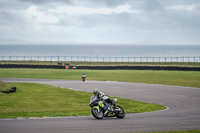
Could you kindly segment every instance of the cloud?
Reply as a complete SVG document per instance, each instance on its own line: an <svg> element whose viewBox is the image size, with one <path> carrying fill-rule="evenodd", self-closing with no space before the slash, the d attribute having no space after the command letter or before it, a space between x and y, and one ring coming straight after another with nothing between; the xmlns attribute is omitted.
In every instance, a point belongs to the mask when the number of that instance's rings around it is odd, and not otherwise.
<svg viewBox="0 0 200 133"><path fill-rule="evenodd" d="M59 19L55 16L48 13L49 12L41 11L39 7L37 6L32 5L26 9L22 9L18 10L14 9L0 9L0 17L2 21L0 23L3 23L7 25L9 24L12 25L24 25L34 23L34 22L39 23L47 23L54 24L59 23Z"/></svg>
<svg viewBox="0 0 200 133"><path fill-rule="evenodd" d="M197 12L195 13L200 13L200 5L198 4L193 4L189 5L176 5L165 8L168 10L180 11L184 11L193 13Z"/></svg>
<svg viewBox="0 0 200 133"><path fill-rule="evenodd" d="M77 4L77 5L81 3L84 4L84 3L88 3L88 5L92 5L95 6L93 5L104 7L112 7L110 8L117 7L118 6L127 4L128 1L126 0L83 0L85 1L81 0L76 0L78 1L74 3Z"/></svg>
<svg viewBox="0 0 200 133"><path fill-rule="evenodd" d="M89 42L96 43L94 42L103 43L126 43L149 42L154 42L181 43L190 42L200 43L200 39L196 36L200 34L200 3L196 0L171 0L167 1L155 0L65 0L8 0L10 1L0 0L0 39L4 39L15 38L21 40L25 38L30 41L37 40L37 41L68 42L74 42L85 43ZM182 41L184 37L184 41Z"/></svg>
<svg viewBox="0 0 200 133"><path fill-rule="evenodd" d="M139 13L139 11L130 10L130 6L128 5L120 5L122 6L118 6L114 8L90 8L75 6L65 6L57 7L57 9L49 9L50 12L62 13L73 14L105 14L109 15L107 14L118 13L125 13L123 12L130 13Z"/></svg>
<svg viewBox="0 0 200 133"><path fill-rule="evenodd" d="M162 10L162 6L159 1L153 0L145 0L144 7L145 9L149 11Z"/></svg>
<svg viewBox="0 0 200 133"><path fill-rule="evenodd" d="M28 13L26 14L29 19L31 19L35 20L39 22L46 23L51 23L56 24L54 23L59 23L59 19L55 16L51 15L48 15L41 11L39 11L39 7L35 6L32 6L28 8L25 13Z"/></svg>
<svg viewBox="0 0 200 133"><path fill-rule="evenodd" d="M63 3L71 4L72 3L71 0L20 0L18 1L25 2L36 4L43 4L56 3L60 2Z"/></svg>
<svg viewBox="0 0 200 133"><path fill-rule="evenodd" d="M183 4L179 4L165 7L165 10L168 14L168 20L171 20L172 23L170 24L175 25L172 27L175 27L177 29L185 32L186 31L190 31L194 30L195 31L199 30L200 26L200 4L196 3L197 4L186 4L188 5Z"/></svg>

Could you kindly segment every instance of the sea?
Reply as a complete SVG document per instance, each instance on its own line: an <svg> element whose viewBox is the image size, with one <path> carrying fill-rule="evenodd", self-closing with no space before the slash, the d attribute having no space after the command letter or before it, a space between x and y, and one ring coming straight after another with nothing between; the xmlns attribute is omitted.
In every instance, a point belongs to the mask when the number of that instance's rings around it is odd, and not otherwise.
<svg viewBox="0 0 200 133"><path fill-rule="evenodd" d="M192 57L200 57L200 45L52 45L42 44L44 45L40 45L36 44L38 45L0 45L0 61L2 56L14 56L12 57L19 56L60 56L79 57L114 57L145 57Z"/></svg>

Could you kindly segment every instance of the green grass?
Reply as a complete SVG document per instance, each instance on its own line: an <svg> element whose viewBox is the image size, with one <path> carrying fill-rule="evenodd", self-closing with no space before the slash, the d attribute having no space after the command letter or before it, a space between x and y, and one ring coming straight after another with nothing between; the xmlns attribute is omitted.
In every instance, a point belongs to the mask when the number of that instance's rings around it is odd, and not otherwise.
<svg viewBox="0 0 200 133"><path fill-rule="evenodd" d="M200 72L198 71L164 71L142 70L77 70L67 69L69 70L61 69L11 69L4 68L0 69L0 78L29 78L50 79L58 79L77 80L81 80L81 77L82 73L86 73L87 78L86 80L107 81L113 81L130 82L143 83L158 84L169 85L182 86L195 87L199 87L200 89Z"/></svg>
<svg viewBox="0 0 200 133"><path fill-rule="evenodd" d="M65 89L61 88L37 84L32 84L14 83L18 88L17 93L7 94L0 93L0 118L30 117L55 116L62 116L91 115L90 108L88 104L91 93L82 92ZM98 80L103 81L107 80L112 81L133 82L144 83L157 84L174 85L181 86L200 87L200 72L196 71L167 71L133 70L68 70L46 69L0 69L0 78L30 78L53 79L62 79L77 80L81 80L81 76L83 72L87 74L87 80ZM145 103L124 99L119 98L118 103L120 105L124 108L126 113L131 113L146 112L160 110L164 109L164 107L159 105ZM157 132L147 132L150 133L200 133L200 130L190 130L188 131L179 131ZM77 102L78 100L78 104L69 102L72 100ZM26 93L31 91L34 95ZM71 108L76 108L76 111ZM80 97L81 99L76 98Z"/></svg>
<svg viewBox="0 0 200 133"><path fill-rule="evenodd" d="M128 132L131 133L200 133L200 130L189 130L187 131L168 131L154 132Z"/></svg>
<svg viewBox="0 0 200 133"><path fill-rule="evenodd" d="M28 117L41 117L48 116L46 117L65 116L74 116L87 115L91 115L91 109L88 105L90 101L89 101L92 94L87 92L80 91L76 91L63 88L40 84L30 83L13 83L17 88L17 93L8 94L0 93L0 118L5 118ZM126 113L134 113L147 112L166 109L160 105L140 102L122 98L118 98L117 104L122 106Z"/></svg>

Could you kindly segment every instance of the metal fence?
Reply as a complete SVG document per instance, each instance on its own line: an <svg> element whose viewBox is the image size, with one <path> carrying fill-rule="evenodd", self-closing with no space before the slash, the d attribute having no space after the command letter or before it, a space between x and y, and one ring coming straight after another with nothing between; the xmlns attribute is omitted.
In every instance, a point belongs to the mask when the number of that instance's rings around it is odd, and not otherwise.
<svg viewBox="0 0 200 133"><path fill-rule="evenodd" d="M49 62L56 61L77 62L163 62L184 63L188 62L193 63L199 63L200 61L200 56L192 57L97 57L79 56L0 56L0 61L51 61Z"/></svg>

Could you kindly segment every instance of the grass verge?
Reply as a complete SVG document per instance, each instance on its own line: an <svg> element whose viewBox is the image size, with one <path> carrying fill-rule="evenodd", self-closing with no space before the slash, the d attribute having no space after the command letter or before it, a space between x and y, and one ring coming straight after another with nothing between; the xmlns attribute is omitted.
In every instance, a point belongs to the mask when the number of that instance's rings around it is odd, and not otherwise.
<svg viewBox="0 0 200 133"><path fill-rule="evenodd" d="M14 85L10 83L7 83L0 81L0 92L3 91L7 91L11 89L11 87L14 87Z"/></svg>
<svg viewBox="0 0 200 133"><path fill-rule="evenodd" d="M29 78L50 79L58 79L77 80L81 80L82 73L85 73L87 77L86 80L105 81L112 81L129 82L144 83L157 84L170 85L181 86L196 87L200 88L200 72L198 71L164 71L142 70L77 70L67 69L69 70L61 69L13 69L1 68L0 71L0 78Z"/></svg>
<svg viewBox="0 0 200 133"><path fill-rule="evenodd" d="M91 115L91 109L88 105L92 93L85 92L81 91L76 91L68 89L47 85L31 83L14 83L17 88L17 93L8 94L0 93L0 118L5 118L28 117L42 117L69 116ZM146 112L162 110L166 108L160 105L141 102L136 101L122 98L118 98L117 104L122 106L126 113L133 113Z"/></svg>

